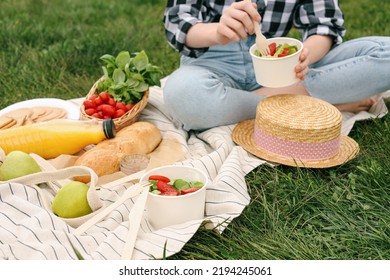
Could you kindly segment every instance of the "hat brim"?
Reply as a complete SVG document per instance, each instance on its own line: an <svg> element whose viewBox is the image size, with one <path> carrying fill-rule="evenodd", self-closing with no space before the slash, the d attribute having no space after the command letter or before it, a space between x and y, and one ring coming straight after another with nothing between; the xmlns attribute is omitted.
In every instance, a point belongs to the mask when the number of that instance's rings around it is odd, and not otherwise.
<svg viewBox="0 0 390 280"><path fill-rule="evenodd" d="M340 147L337 155L331 158L322 160L302 160L286 157L272 153L260 148L254 143L254 129L255 119L244 121L235 126L232 133L232 137L234 142L242 147L247 151L255 156L270 162L283 164L289 166L309 168L328 168L343 164L356 157L359 152L359 145L351 138L345 135L341 135Z"/></svg>

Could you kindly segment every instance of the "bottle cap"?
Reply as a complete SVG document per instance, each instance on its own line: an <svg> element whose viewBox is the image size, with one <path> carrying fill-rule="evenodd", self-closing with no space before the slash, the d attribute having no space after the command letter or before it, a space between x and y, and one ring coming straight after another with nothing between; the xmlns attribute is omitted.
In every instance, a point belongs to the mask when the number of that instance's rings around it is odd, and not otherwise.
<svg viewBox="0 0 390 280"><path fill-rule="evenodd" d="M106 137L108 139L114 138L116 134L116 128L113 120L111 119L107 119L103 120L103 130Z"/></svg>

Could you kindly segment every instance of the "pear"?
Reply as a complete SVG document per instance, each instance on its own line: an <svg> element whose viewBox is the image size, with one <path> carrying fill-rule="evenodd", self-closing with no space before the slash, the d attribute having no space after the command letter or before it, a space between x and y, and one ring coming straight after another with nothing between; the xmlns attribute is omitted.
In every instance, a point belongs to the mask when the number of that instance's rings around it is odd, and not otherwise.
<svg viewBox="0 0 390 280"><path fill-rule="evenodd" d="M52 205L52 209L53 213L60 217L65 218L74 218L90 214L92 210L89 205L87 197L87 194L89 187L87 184L80 182L76 181L72 181L64 185L56 194L53 200Z"/></svg>
<svg viewBox="0 0 390 280"><path fill-rule="evenodd" d="M41 171L40 167L34 159L28 154L22 151L12 151L7 154L3 162L0 167L0 181L5 181L16 178L26 175L36 173Z"/></svg>
<svg viewBox="0 0 390 280"><path fill-rule="evenodd" d="M1 165L3 161L4 161L6 156L4 150L0 148L0 165Z"/></svg>

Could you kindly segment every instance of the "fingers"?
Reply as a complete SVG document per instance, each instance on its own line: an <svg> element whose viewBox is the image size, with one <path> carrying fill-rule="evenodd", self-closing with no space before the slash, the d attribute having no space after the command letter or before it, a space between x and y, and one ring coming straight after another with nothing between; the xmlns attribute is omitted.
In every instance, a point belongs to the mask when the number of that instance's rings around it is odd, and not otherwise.
<svg viewBox="0 0 390 280"><path fill-rule="evenodd" d="M231 6L227 8L221 17L217 31L220 36L227 38L231 41L235 41L237 42L241 39L247 39L247 33L252 34L254 33L254 27L253 20L260 21L260 16L256 9L256 4L249 1L242 1L240 2L234 2Z"/></svg>
<svg viewBox="0 0 390 280"><path fill-rule="evenodd" d="M309 69L310 62L308 58L308 55L309 51L307 48L303 48L299 58L300 62L295 68L296 73L296 77L301 80L304 80L305 75L308 73Z"/></svg>
<svg viewBox="0 0 390 280"><path fill-rule="evenodd" d="M225 36L234 41L238 41L247 37L247 29L249 32L254 30L253 25L250 19L246 13L242 11L238 10L232 10L223 15L220 20L221 32Z"/></svg>

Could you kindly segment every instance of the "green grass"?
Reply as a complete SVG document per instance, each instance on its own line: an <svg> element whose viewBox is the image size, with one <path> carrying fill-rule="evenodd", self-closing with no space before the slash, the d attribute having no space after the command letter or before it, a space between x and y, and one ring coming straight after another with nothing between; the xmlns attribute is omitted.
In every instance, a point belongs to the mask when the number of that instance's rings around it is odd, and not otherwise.
<svg viewBox="0 0 390 280"><path fill-rule="evenodd" d="M350 135L360 144L361 152L358 158L342 166L323 170L294 168L281 166L274 168L263 165L251 172L246 178L252 200L241 216L235 219L221 235L212 231L200 229L182 251L169 259L390 259L390 144L389 116L382 119L360 122L355 125ZM122 50L145 50L153 64L160 65L164 76L168 75L179 66L179 56L165 41L162 19L166 1L158 0L105 1L101 0L40 0L0 0L0 108L23 100L40 97L53 97L68 99L85 96L92 85L102 74L98 57L107 53L114 54ZM347 39L371 35L390 35L390 2L375 0L345 0L340 2L345 12Z"/></svg>

